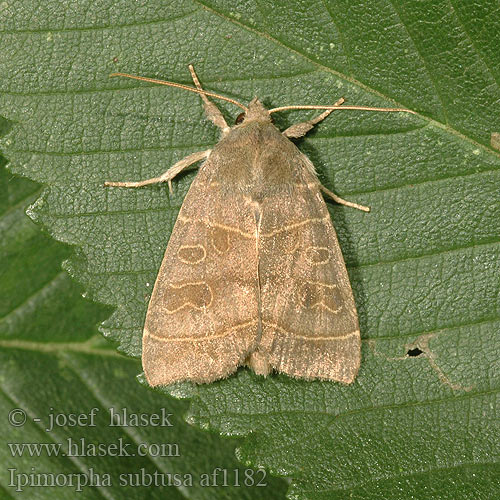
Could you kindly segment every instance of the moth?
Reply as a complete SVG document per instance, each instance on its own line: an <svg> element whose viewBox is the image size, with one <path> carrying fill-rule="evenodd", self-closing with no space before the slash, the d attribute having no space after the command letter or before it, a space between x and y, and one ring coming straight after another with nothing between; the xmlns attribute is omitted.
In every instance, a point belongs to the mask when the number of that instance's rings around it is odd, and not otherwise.
<svg viewBox="0 0 500 500"><path fill-rule="evenodd" d="M409 111L397 108L374 108L362 106L341 106L345 100L339 99L333 106L287 106L267 110L256 97L246 106L234 100L202 89L194 69L189 65L195 87L122 73L111 74L166 85L196 92L201 96L207 117L221 130L221 139L213 149L190 154L158 177L138 182L105 182L106 186L139 187L165 181L172 190L172 181L179 173L197 162L204 161L185 198L174 226L154 287L147 311L142 342L142 365L150 386L164 385L185 380L206 383L229 376L241 365L249 365L257 374L268 375L273 370L298 378L331 380L349 384L356 378L360 364L360 333L356 308L347 272L334 228L322 194L344 205L368 211L367 207L343 200L320 184L311 162L290 139L301 137L336 109L354 109L384 111ZM293 125L282 132L273 125L271 114L290 109L323 109L322 113L313 119ZM233 126L229 126L209 96L231 102L243 110Z"/></svg>

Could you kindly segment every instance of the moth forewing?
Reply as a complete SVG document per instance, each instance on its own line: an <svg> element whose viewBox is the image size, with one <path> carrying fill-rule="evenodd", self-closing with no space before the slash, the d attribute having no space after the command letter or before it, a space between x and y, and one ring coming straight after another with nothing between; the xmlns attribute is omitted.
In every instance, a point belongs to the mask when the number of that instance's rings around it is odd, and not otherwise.
<svg viewBox="0 0 500 500"><path fill-rule="evenodd" d="M331 380L350 383L355 379L360 365L360 335L354 299L338 242L321 190L340 203L367 211L366 207L343 200L320 185L311 163L288 138L303 135L342 104L342 99L332 106L292 106L266 110L256 98L247 107L228 98L204 91L190 65L196 88L124 74L129 77L183 88L201 94L208 118L222 130L222 140L211 150L193 154L180 161L159 177L140 182L106 182L108 186L139 187L155 182L170 182L181 170L206 157L187 194L172 232L155 284L147 312L143 336L143 369L151 386L168 384L179 381L209 382L228 376L244 363L266 376L274 369L294 377ZM293 126L281 133L271 122L270 114L281 109L327 109L314 119ZM244 109L243 119L230 128L219 110L207 99L207 95L227 100ZM398 109L361 107L368 110L409 111Z"/></svg>
<svg viewBox="0 0 500 500"><path fill-rule="evenodd" d="M173 229L150 300L144 329L142 358L144 371L150 386L161 385L187 379L197 382L210 382L234 372L255 345L258 332L258 304L257 249L255 243L255 221L252 211L243 209L241 199L214 179L219 168L218 155L215 151L203 165L188 191Z"/></svg>
<svg viewBox="0 0 500 500"><path fill-rule="evenodd" d="M320 191L320 185L311 163L291 142L277 132L266 134L258 152L261 170L265 180L274 170L277 176L275 183L263 183L259 207L258 246L261 326L260 339L256 351L250 355L250 363L258 371L262 371L266 361L271 368L295 377L334 380L350 384L356 376L360 363L360 335L355 304L347 272L330 216Z"/></svg>

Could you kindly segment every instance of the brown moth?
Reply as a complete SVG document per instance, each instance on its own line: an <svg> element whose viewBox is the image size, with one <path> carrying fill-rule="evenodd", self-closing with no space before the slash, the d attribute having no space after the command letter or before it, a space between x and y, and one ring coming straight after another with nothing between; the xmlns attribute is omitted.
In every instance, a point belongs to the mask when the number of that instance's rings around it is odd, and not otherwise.
<svg viewBox="0 0 500 500"><path fill-rule="evenodd" d="M213 149L192 154L181 160L159 177L139 182L105 182L107 186L138 187L166 181L171 189L171 180L185 168L200 160L204 161L185 198L170 238L149 303L143 335L142 365L150 386L163 385L185 380L206 383L231 375L240 365L247 364L258 374L267 375L273 370L298 378L333 380L349 384L356 378L360 364L360 334L356 309L348 276L339 245L322 192L342 204L369 212L369 208L343 200L320 185L311 161L289 140L302 136L336 109L356 109L390 111L409 111L400 109L341 106L343 98L332 106L289 106L267 110L256 97L247 107L231 99L203 90L191 65L189 66L196 88L152 79L119 73L114 75L173 86L200 93L207 116L222 132L220 141ZM272 124L271 113L287 109L321 109L326 110L314 119L294 125L282 132ZM229 127L218 109L206 96L211 96L231 102L244 110L233 127Z"/></svg>

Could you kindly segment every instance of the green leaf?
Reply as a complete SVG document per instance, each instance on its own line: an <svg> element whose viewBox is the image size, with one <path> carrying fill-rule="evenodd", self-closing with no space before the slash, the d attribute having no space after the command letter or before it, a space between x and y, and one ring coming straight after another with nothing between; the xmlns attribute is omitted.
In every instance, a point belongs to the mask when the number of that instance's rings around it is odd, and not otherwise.
<svg viewBox="0 0 500 500"><path fill-rule="evenodd" d="M9 75L1 85L0 112L15 124L2 146L13 170L50 186L30 211L56 239L77 246L67 268L95 300L117 307L101 330L125 352L138 357L147 302L174 221L193 174L180 177L170 198L165 185L135 190L103 189L104 180L137 180L156 176L187 154L212 146L218 138L213 126L204 119L198 96L175 89L106 77L117 70L189 84L188 63L193 63L205 88L247 102L257 94L268 105L331 103L341 95L351 104L408 107L419 115L335 112L299 145L311 158L326 186L344 197L372 206L371 214L330 205L353 286L363 336L363 359L359 376L353 386L298 380L276 375L263 379L243 369L227 380L204 386L181 385L170 392L191 397L190 421L228 435L248 435L237 454L243 461L294 479L288 495L300 499L487 499L499 496L495 439L497 433L499 294L500 156L489 140L500 128L500 23L495 2L364 2L295 0L291 2L191 1L148 2L143 8L128 3L82 2L68 4L21 2L3 11L1 75ZM312 114L297 112L280 115L278 125L285 126ZM238 113L229 103L219 105L228 118Z"/></svg>
<svg viewBox="0 0 500 500"><path fill-rule="evenodd" d="M286 486L283 481L239 465L234 456L235 443L193 428L182 420L188 403L163 396L137 384L135 377L140 369L139 361L121 356L96 333L94 325L110 314L108 309L82 299L80 290L61 269L61 260L70 254L69 248L44 235L24 214L26 203L40 195L40 186L30 181L16 178L6 172L4 159L0 159L0 223L2 268L0 274L0 411L4 419L0 432L0 458L3 468L0 477L0 498L12 498L22 491L34 498L73 498L81 484L81 498L165 498L165 490L171 499L212 499L216 488L199 484L206 474L213 485L213 474L218 471L216 479L221 487L225 469L229 486L217 489L217 498L242 499L284 498ZM129 414L130 426L111 426L111 410L119 415ZM153 415L150 425L133 426L133 414ZM9 415L18 423L24 414L27 421L23 426L8 425ZM248 486L252 479L268 484L265 488ZM37 478L39 474L50 474L47 483ZM65 426L67 420L81 415L78 426L74 420ZM168 484L166 488L153 488L149 485ZM154 415L166 415L166 420L155 419ZM58 486L42 486L57 480ZM52 427L50 414L59 425Z"/></svg>

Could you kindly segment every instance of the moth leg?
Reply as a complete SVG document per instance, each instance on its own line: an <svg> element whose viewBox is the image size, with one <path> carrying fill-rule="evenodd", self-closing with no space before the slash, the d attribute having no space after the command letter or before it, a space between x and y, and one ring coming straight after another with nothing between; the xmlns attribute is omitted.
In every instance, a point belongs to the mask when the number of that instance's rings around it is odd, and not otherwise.
<svg viewBox="0 0 500 500"><path fill-rule="evenodd" d="M221 128L224 133L228 132L230 128L224 118L222 114L215 104L210 101L205 94L200 94L201 99L202 98L205 111L208 119L214 123L217 127ZM194 83L198 90L203 90L196 74L192 65L189 65L189 69Z"/></svg>
<svg viewBox="0 0 500 500"><path fill-rule="evenodd" d="M329 109L312 119L307 121L295 124L286 129L282 133L285 137L292 138L298 138L303 136L312 129L315 125L319 123L331 114L335 109ZM344 99L340 98L339 100L335 102L333 106L339 106L344 103Z"/></svg>
<svg viewBox="0 0 500 500"><path fill-rule="evenodd" d="M118 182L108 181L104 183L104 186L113 187L139 187L164 182L168 183L170 193L172 193L172 187L171 180L175 177L183 170L193 164L208 157L212 150L204 150L206 151L197 152L189 155L176 163L165 172L158 177L136 182Z"/></svg>
<svg viewBox="0 0 500 500"><path fill-rule="evenodd" d="M368 212L370 211L370 207L369 207L354 203L355 202L350 202L341 198L337 195L325 187L321 185L320 184L320 188L325 194L336 202L343 205L358 209L363 211Z"/></svg>

